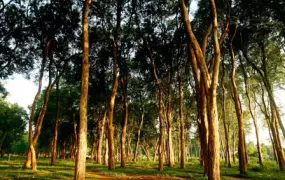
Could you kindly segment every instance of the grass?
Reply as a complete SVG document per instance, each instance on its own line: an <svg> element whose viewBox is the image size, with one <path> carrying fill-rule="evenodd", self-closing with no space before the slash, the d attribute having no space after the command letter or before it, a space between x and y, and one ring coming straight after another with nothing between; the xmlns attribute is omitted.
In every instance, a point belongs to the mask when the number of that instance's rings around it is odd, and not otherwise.
<svg viewBox="0 0 285 180"><path fill-rule="evenodd" d="M172 179L173 177L177 177L194 180L202 180L208 178L203 176L203 167L199 166L198 160L194 159L186 163L186 169L180 169L178 164L171 168L166 166L162 172L157 170L157 162L151 162L141 161L136 163L132 162L128 163L126 168L120 168L118 163L115 170L109 171L107 167L87 161L86 168L86 179L119 179L134 178L149 177L147 179ZM73 179L74 167L74 162L71 160L57 160L56 166L50 166L50 159L46 158L39 158L37 162L38 168L37 172L32 170L23 168L25 157L21 157L13 156L8 162L6 157L0 159L0 179L8 180L13 179L39 179L43 180L60 179L68 180L69 179ZM248 173L244 175L239 175L238 164L234 164L232 168L226 167L222 161L221 166L221 179L226 180L238 180L250 179L255 180L259 179L266 180L285 180L285 172L279 171L278 165L273 161L264 161L264 167L260 167L253 159L248 166Z"/></svg>

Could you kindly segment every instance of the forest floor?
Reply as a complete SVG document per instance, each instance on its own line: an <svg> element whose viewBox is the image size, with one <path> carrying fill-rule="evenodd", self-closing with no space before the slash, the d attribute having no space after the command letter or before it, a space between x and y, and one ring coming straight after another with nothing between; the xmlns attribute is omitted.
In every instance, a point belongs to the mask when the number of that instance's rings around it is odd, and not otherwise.
<svg viewBox="0 0 285 180"><path fill-rule="evenodd" d="M128 163L126 168L120 168L118 163L116 170L108 171L107 166L99 165L88 160L86 166L86 179L115 179L126 180L130 179L147 180L177 180L188 179L195 180L208 179L203 176L203 168L198 163L198 159L193 159L188 161L185 169L180 169L178 164L171 168L166 166L163 171L159 172L157 169L157 162L152 162L142 161L135 163ZM49 180L53 179L72 180L74 172L74 161L70 160L57 160L57 164L54 166L50 166L50 158L40 158L37 160L38 170L34 171L23 168L25 157L12 156L8 162L7 157L0 158L0 159L0 179L6 180L15 179L36 179ZM232 168L227 168L222 161L221 164L221 179L226 180L246 180L253 179L274 180L285 179L285 172L279 171L278 166L274 161L265 161L265 166L262 168L252 162L256 160L251 160L248 166L249 172L245 175L239 175L238 164L234 164Z"/></svg>

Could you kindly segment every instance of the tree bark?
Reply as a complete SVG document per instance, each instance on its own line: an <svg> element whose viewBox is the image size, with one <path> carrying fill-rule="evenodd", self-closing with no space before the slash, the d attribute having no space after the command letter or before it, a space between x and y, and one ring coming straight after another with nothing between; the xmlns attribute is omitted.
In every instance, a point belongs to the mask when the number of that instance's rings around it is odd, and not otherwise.
<svg viewBox="0 0 285 180"><path fill-rule="evenodd" d="M248 81L247 83L248 78L243 65L240 61L244 77L245 91L246 96L248 101L248 105L251 116L252 117L255 129L256 139L258 155L259 162L260 166L263 166L263 161L261 147L259 139L259 135L257 123L256 118L252 110L251 100L250 97L249 92L249 88Z"/></svg>
<svg viewBox="0 0 285 180"><path fill-rule="evenodd" d="M239 161L239 165L240 173L242 174L246 174L247 172L247 168L245 143L244 126L242 110L240 101L238 89L235 80L235 57L232 44L233 40L235 37L236 32L237 28L237 24L235 27L233 37L232 35L231 40L229 43L229 49L231 57L232 65L231 79L233 88L234 98L236 113L238 121L238 132L239 138L238 145Z"/></svg>
<svg viewBox="0 0 285 180"><path fill-rule="evenodd" d="M99 137L98 141L97 156L97 163L100 164L102 163L102 147L104 132L105 127L106 115L107 112L105 111L104 115L102 119L99 123Z"/></svg>
<svg viewBox="0 0 285 180"><path fill-rule="evenodd" d="M141 99L141 103L142 112L139 126L137 134L137 139L134 153L134 157L133 161L136 162L137 160L139 144L140 144L140 133L143 125L144 117L144 105L142 103L143 103Z"/></svg>
<svg viewBox="0 0 285 180"><path fill-rule="evenodd" d="M108 165L108 169L111 170L115 168L115 157L114 138L114 134L113 117L115 101L118 85L118 58L118 39L120 27L121 19L121 13L123 4L121 0L117 0L117 14L116 27L114 31L114 37L112 46L113 60L113 79L112 90L109 103L108 114L108 144L109 156Z"/></svg>
<svg viewBox="0 0 285 180"><path fill-rule="evenodd" d="M55 165L56 161L57 146L58 132L59 120L60 116L59 118L60 109L59 100L60 102L59 97L59 81L57 81L56 86L56 97L57 95L56 104L56 117L55 121L54 134L52 144L52 151L51 164L52 166Z"/></svg>
<svg viewBox="0 0 285 180"><path fill-rule="evenodd" d="M219 142L218 123L217 112L216 95L216 91L218 79L220 59L220 44L218 38L218 27L216 7L214 0L210 0L210 5L212 14L211 17L213 40L213 59L211 63L212 68L211 68L209 73L207 66L204 54L192 30L192 29L187 9L186 5L184 0L180 0L180 8L183 19L187 32L189 43L193 49L195 55L197 59L197 63L199 67L203 81L204 86L207 99L207 112L209 132L208 137L208 155L209 153L208 160L208 169L207 174L209 179L213 179L218 180L220 179L220 173L219 150ZM192 61L192 67L194 64Z"/></svg>
<svg viewBox="0 0 285 180"><path fill-rule="evenodd" d="M126 141L127 126L128 118L128 107L127 90L127 76L125 76L121 81L121 83L123 94L124 107L123 120L122 130L121 137L121 167L126 167L126 147L125 149Z"/></svg>
<svg viewBox="0 0 285 180"><path fill-rule="evenodd" d="M180 158L180 168L184 169L185 167L185 130L183 110L183 104L184 98L182 84L182 79L181 74L180 72L178 77L179 89L179 108L180 126Z"/></svg>
<svg viewBox="0 0 285 180"><path fill-rule="evenodd" d="M172 133L172 128L173 114L172 116L173 111L172 92L172 67L169 73L168 88L167 111L167 126L168 142L167 146L168 152L167 160L169 167L173 167L174 165L174 152L173 148Z"/></svg>
<svg viewBox="0 0 285 180"><path fill-rule="evenodd" d="M78 151L76 157L74 176L74 180L80 180L85 179L86 164L87 144L87 100L88 94L89 72L89 47L88 26L88 13L89 7L91 3L91 0L85 0L84 3L82 13L82 20L83 42L83 49L82 62L81 83L81 93L79 109L80 117L79 127L78 146Z"/></svg>
<svg viewBox="0 0 285 180"><path fill-rule="evenodd" d="M105 144L105 148L104 161L104 165L108 165L108 158L109 160L108 156L109 152L108 153L109 150L108 145L109 147L108 143L109 145L108 140L108 134L106 131Z"/></svg>
<svg viewBox="0 0 285 180"><path fill-rule="evenodd" d="M231 167L230 151L229 146L229 136L227 128L225 118L226 120L225 115L225 94L224 77L224 63L222 66L223 71L221 72L223 72L221 81L222 85L222 114L223 124L225 136L225 145L226 147L225 152L226 150L225 157L226 163L228 167Z"/></svg>
<svg viewBox="0 0 285 180"><path fill-rule="evenodd" d="M38 86L38 90L34 98L34 100L32 105L31 110L29 121L29 147L27 153L25 164L25 168L29 168L31 167L31 163L32 159L30 147L32 143L33 135L33 126L34 116L38 99L40 95L42 86L42 81L44 73L45 66L46 64L47 56L50 45L50 40L47 40L44 45L45 45L43 51L43 58L41 64L41 68L39 73L40 73Z"/></svg>

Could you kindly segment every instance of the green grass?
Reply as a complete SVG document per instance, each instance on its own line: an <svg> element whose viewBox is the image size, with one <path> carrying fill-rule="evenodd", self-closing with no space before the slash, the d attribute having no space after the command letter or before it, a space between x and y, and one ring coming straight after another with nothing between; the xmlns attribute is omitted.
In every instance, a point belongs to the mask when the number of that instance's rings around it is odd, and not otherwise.
<svg viewBox="0 0 285 180"><path fill-rule="evenodd" d="M149 179L155 179L158 175L160 179L164 177L170 179L173 177L179 177L194 180L202 180L208 178L203 176L203 167L199 166L197 158L190 161L192 162L187 162L185 169L180 169L178 163L172 168L165 166L164 170L160 172L157 169L157 162L151 162L141 161L136 163L132 162L128 163L126 168L120 168L118 163L116 164L116 168L110 172L106 166L104 166L88 161L86 165L86 179L114 179L130 177L134 178L137 177L153 177ZM0 179L40 179L44 180L59 179L65 179L63 180L73 179L74 167L74 162L71 160L57 160L56 166L50 166L50 158L40 158L37 160L38 170L34 171L23 168L25 157L12 156L8 162L6 157L0 159ZM232 168L227 168L223 162L221 162L221 179L228 180L260 179L265 180L285 180L285 172L279 171L278 165L273 161L264 161L264 167L260 167L255 160L251 160L248 166L248 173L244 175L239 175L238 164L233 164Z"/></svg>

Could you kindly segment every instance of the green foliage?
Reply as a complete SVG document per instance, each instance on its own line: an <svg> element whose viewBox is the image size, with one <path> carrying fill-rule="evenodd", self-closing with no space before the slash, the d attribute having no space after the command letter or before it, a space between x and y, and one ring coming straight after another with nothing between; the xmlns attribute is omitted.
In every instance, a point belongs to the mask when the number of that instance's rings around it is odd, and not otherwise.
<svg viewBox="0 0 285 180"><path fill-rule="evenodd" d="M21 140L24 133L25 128L27 120L28 119L26 111L21 107L16 104L10 104L6 102L2 99L0 99L0 148L0 152L3 153L6 151L11 153L11 147L13 143L18 141Z"/></svg>

